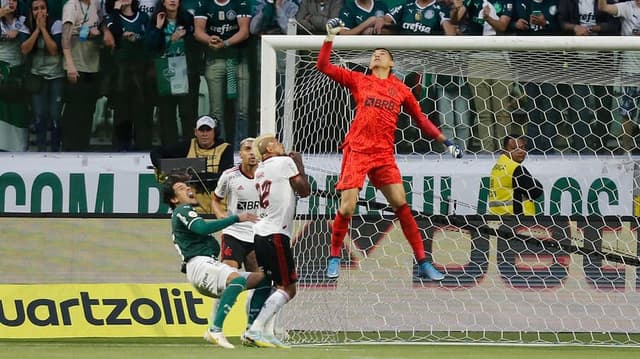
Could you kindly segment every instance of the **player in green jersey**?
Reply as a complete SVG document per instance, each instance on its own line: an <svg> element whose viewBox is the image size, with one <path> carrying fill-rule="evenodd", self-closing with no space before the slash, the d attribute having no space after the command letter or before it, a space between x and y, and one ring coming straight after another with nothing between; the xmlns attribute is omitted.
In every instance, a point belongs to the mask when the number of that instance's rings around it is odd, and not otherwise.
<svg viewBox="0 0 640 359"><path fill-rule="evenodd" d="M186 272L187 280L202 294L210 297L219 298L220 302L217 308L214 318L204 336L207 341L225 348L234 348L227 340L222 332L224 320L234 304L239 294L246 289L261 286L269 280L262 272L239 272L234 268L217 260L220 250L220 246L212 234L235 223L248 221L255 222L258 217L253 213L247 212L241 213L217 220L205 221L192 207L198 204L194 192L185 181L184 177L172 175L165 182L163 192L163 199L173 210L171 221L172 227L172 239L186 266ZM259 309L263 303L252 303Z"/></svg>

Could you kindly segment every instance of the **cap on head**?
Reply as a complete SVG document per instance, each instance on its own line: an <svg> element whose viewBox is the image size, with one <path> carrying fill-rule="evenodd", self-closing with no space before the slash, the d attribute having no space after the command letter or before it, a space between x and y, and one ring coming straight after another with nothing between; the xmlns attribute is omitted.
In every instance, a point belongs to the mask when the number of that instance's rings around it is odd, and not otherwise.
<svg viewBox="0 0 640 359"><path fill-rule="evenodd" d="M200 129L203 126L207 126L213 129L217 127L217 120L216 116L212 115L206 115L199 117L196 123L196 129Z"/></svg>

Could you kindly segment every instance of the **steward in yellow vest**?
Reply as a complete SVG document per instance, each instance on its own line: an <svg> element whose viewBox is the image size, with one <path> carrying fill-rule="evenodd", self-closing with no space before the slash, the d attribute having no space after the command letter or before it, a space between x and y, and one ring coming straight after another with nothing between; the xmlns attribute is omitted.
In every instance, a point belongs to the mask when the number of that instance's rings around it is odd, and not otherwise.
<svg viewBox="0 0 640 359"><path fill-rule="evenodd" d="M203 157L207 158L207 174L217 175L221 175L224 170L233 167L233 151L231 145L220 138L216 132L217 124L217 119L213 116L202 116L197 120L195 131L194 129L195 138L172 145L156 147L150 153L151 160L156 170L160 168L160 160L167 158L199 158ZM203 214L213 214L211 204L215 182L210 185L202 186L195 186L198 190L196 197L200 205L195 208L197 212ZM191 178L195 181L199 178Z"/></svg>
<svg viewBox="0 0 640 359"><path fill-rule="evenodd" d="M492 169L490 179L489 208L489 213L497 215L516 215L520 214L529 215L535 215L535 206L533 200L537 198L543 194L543 188L539 181L533 178L529 172L522 164L526 156L526 141L522 136L514 135L508 135L503 141L503 152Z"/></svg>

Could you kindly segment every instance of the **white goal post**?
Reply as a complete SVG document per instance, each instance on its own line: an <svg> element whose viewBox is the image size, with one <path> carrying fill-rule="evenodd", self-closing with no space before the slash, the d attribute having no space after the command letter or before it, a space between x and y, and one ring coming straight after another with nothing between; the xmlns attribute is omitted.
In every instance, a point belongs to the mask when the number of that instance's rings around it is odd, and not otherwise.
<svg viewBox="0 0 640 359"><path fill-rule="evenodd" d="M550 343L640 345L640 270L636 265L639 251L640 180L638 114L621 115L624 88L640 87L640 37L430 36L336 36L331 61L339 66L365 71L373 48L388 48L394 54L394 74L410 86L424 110L448 137L459 140L468 153L460 162L442 155L442 148L420 138L419 132L401 113L396 145L398 163L431 260L447 274L443 282L435 283L415 277L415 262L399 225L384 209L384 198L366 183L343 249L343 266L338 281L325 278L325 263L328 256L332 217L338 205L331 196L340 168L339 145L354 114L349 92L314 69L324 36L262 36L261 63L261 133L276 133L288 149L302 152L315 195L299 201L293 243L300 283L297 297L285 306L280 321L290 343L330 343L350 341ZM508 219L486 216L486 181L506 133L528 135L531 153L524 165L543 183L545 193L535 217ZM494 111L481 108L479 88L496 83L508 84L507 94L496 101L504 107ZM510 124L487 129L480 118L488 113L497 121L497 111L506 112ZM509 237L509 229L521 235Z"/></svg>

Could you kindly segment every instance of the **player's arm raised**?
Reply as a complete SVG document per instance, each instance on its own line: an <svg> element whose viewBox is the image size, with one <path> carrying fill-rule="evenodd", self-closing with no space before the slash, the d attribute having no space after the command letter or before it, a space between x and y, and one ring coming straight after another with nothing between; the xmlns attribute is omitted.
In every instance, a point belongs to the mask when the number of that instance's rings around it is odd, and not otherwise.
<svg viewBox="0 0 640 359"><path fill-rule="evenodd" d="M320 72L328 76L328 77L344 86L348 86L350 82L351 74L350 76L351 71L340 67L335 65L330 62L330 57L332 49L332 41L325 41L322 46L319 53L317 62L316 67Z"/></svg>
<svg viewBox="0 0 640 359"><path fill-rule="evenodd" d="M290 179L290 183L295 192L301 197L305 197L309 196L310 192L310 185L304 171L304 163L303 165L301 154L297 152L289 152L289 157L293 159L294 163L295 163L299 173L295 176Z"/></svg>
<svg viewBox="0 0 640 359"><path fill-rule="evenodd" d="M320 50L317 61L316 68L321 72L342 85L349 87L354 83L353 78L353 72L344 68L335 65L330 62L330 57L332 50L333 40L343 27L341 20L336 18L328 21L326 25L327 35Z"/></svg>

